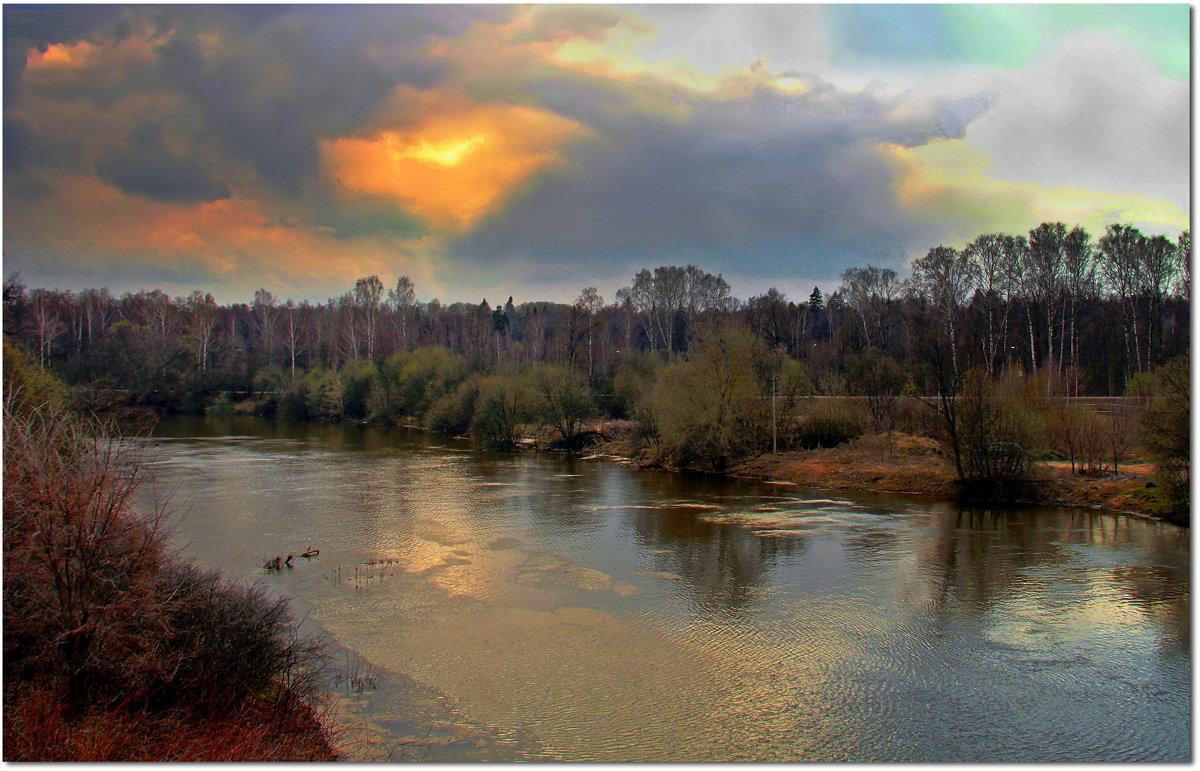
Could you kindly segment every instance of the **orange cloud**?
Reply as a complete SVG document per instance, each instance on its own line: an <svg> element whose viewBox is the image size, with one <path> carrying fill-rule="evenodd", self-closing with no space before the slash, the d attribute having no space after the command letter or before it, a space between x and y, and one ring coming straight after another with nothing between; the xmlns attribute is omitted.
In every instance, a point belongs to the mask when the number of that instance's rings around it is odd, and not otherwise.
<svg viewBox="0 0 1200 771"><path fill-rule="evenodd" d="M370 138L339 138L321 143L323 166L345 192L392 198L409 210L438 226L451 229L465 228L495 210L537 171L563 162L557 146L584 128L578 123L546 111L510 104L465 105L430 114L411 131L383 131Z"/></svg>
<svg viewBox="0 0 1200 771"><path fill-rule="evenodd" d="M26 59L26 78L32 78L32 84L43 83L43 78L51 80L87 70L92 76L103 75L114 78L120 75L122 69L134 64L152 62L156 56L156 48L166 41L165 35L146 29L141 29L120 41L100 44L82 40L76 42L49 44L44 51L31 50Z"/></svg>
<svg viewBox="0 0 1200 771"><path fill-rule="evenodd" d="M205 270L227 287L248 298L256 287L266 286L284 297L295 291L307 293L329 291L327 287L344 287L358 276L377 274L387 282L402 274L410 275L423 290L439 287L434 273L439 245L427 239L405 240L385 238L337 239L324 232L299 226L292 215L267 210L261 202L238 197L197 205L179 205L159 203L125 195L89 176L56 178L54 195L47 198L48 204L5 214L22 218L21 246L34 245L84 267L100 267L110 263L128 267L140 265L184 271Z"/></svg>
<svg viewBox="0 0 1200 771"><path fill-rule="evenodd" d="M45 51L34 52L27 58L27 67L32 70L42 67L63 67L82 64L96 51L96 46L86 41L80 41L73 44L50 44Z"/></svg>

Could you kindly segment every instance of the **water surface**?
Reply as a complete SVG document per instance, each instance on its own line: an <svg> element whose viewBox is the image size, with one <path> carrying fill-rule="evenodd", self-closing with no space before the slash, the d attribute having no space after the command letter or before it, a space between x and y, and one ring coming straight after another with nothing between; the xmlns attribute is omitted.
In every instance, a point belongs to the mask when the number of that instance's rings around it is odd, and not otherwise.
<svg viewBox="0 0 1200 771"><path fill-rule="evenodd" d="M1169 524L1067 509L968 510L915 498L834 494L795 486L639 471L610 458L480 452L461 442L390 428L179 418L160 424L141 506L171 496L184 554L231 577L263 581L294 600L309 625L333 636L344 676L341 708L369 737L355 752L374 759L503 760L1075 761L1190 760L1190 549L1188 532ZM261 571L264 558L319 547L321 556L277 575Z"/></svg>

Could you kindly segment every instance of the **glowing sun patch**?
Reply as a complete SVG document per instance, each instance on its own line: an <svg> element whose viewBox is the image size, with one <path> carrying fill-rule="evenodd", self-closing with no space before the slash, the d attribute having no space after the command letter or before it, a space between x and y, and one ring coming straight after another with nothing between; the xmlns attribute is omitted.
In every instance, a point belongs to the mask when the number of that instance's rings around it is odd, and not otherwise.
<svg viewBox="0 0 1200 771"><path fill-rule="evenodd" d="M394 198L402 207L435 224L453 229L465 228L490 213L539 170L563 162L557 148L562 141L582 128L578 123L554 114L519 105L471 105L430 117L410 132L384 131L369 138L338 138L321 143L323 168L345 192Z"/></svg>

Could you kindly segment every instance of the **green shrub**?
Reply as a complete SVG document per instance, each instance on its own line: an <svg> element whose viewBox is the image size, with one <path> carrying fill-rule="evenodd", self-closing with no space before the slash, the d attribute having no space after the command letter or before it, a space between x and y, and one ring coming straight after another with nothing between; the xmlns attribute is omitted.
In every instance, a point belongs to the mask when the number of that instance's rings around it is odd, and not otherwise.
<svg viewBox="0 0 1200 771"><path fill-rule="evenodd" d="M278 416L285 419L302 421L308 419L307 405L308 399L307 385L301 378L285 391L279 400L277 411Z"/></svg>
<svg viewBox="0 0 1200 771"><path fill-rule="evenodd" d="M3 344L3 378L5 398L9 395L27 407L57 409L66 406L68 393L64 385L48 371L40 367L34 358L5 338Z"/></svg>
<svg viewBox="0 0 1200 771"><path fill-rule="evenodd" d="M662 366L658 357L652 352L627 351L621 354L613 376L613 393L610 411L613 417L632 417L637 407L638 403L653 385L657 372Z"/></svg>
<svg viewBox="0 0 1200 771"><path fill-rule="evenodd" d="M309 419L324 420L340 420L343 416L342 396L343 392L342 381L336 371L318 367L309 371L304 377L306 394L305 413Z"/></svg>
<svg viewBox="0 0 1200 771"><path fill-rule="evenodd" d="M1153 381L1153 397L1139 419L1139 431L1143 447L1153 461L1166 505L1166 515L1175 522L1190 524L1190 357L1185 354L1170 361L1155 371Z"/></svg>
<svg viewBox="0 0 1200 771"><path fill-rule="evenodd" d="M379 407L373 404L373 396L379 393L382 389L378 370L372 362L360 358L346 363L338 375L342 385L341 406L343 417L354 419L365 419L370 415L372 406Z"/></svg>
<svg viewBox="0 0 1200 771"><path fill-rule="evenodd" d="M794 431L789 437L789 443L793 446L808 450L820 448L831 448L862 435L865 427L865 420L861 412L850 403L839 399L822 399L814 401L807 413L797 421Z"/></svg>
<svg viewBox="0 0 1200 771"><path fill-rule="evenodd" d="M396 377L395 388L395 407L399 413L422 419L434 402L455 389L471 372L469 360L464 356L442 347L419 348L405 356Z"/></svg>
<svg viewBox="0 0 1200 771"><path fill-rule="evenodd" d="M990 498L1010 498L1023 493L1028 482L1030 463L1039 446L1038 420L1035 412L1025 399L1007 389L997 387L983 369L974 368L965 375L957 407L957 432L962 470L960 481L961 489L967 497Z"/></svg>
<svg viewBox="0 0 1200 771"><path fill-rule="evenodd" d="M569 443L575 439L584 421L595 416L596 408L591 391L584 377L562 365L541 363L534 366L526 373L525 379L531 395L534 414L543 424L557 431L562 442Z"/></svg>
<svg viewBox="0 0 1200 771"><path fill-rule="evenodd" d="M521 379L514 376L492 375L480 380L474 415L471 421L471 433L473 437L494 447L513 447L519 442L522 425L532 417L532 399L527 387Z"/></svg>
<svg viewBox="0 0 1200 771"><path fill-rule="evenodd" d="M223 392L218 394L211 404L205 408L205 414L212 416L231 416L237 413L234 403L228 393Z"/></svg>
<svg viewBox="0 0 1200 771"><path fill-rule="evenodd" d="M661 370L643 403L647 421L656 435L656 447L662 460L676 466L696 465L720 469L767 446L770 436L769 387L765 378L766 352L762 342L744 325L728 322L705 325L699 329L684 360L671 363Z"/></svg>
<svg viewBox="0 0 1200 771"><path fill-rule="evenodd" d="M476 374L469 377L452 392L444 395L434 402L427 412L424 423L427 429L439 433L451 435L460 435L469 432L474 414L483 376Z"/></svg>

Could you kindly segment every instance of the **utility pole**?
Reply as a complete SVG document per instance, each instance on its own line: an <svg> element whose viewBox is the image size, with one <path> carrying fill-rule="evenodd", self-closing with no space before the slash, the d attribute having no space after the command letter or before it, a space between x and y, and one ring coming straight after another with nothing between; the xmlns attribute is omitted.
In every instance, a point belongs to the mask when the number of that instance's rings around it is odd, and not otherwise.
<svg viewBox="0 0 1200 771"><path fill-rule="evenodd" d="M777 439L776 401L776 384L779 376L772 375L772 390L771 395L772 417L772 440L773 454L778 454Z"/></svg>

